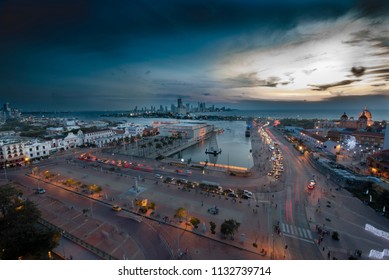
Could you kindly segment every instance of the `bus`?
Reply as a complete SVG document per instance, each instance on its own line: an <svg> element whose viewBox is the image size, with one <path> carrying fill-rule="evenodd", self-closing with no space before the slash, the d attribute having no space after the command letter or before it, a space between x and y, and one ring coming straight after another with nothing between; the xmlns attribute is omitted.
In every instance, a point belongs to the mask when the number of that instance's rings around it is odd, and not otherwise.
<svg viewBox="0 0 389 280"><path fill-rule="evenodd" d="M222 193L223 191L223 190L219 183L215 182L212 182L203 180L200 184L200 188L206 191L214 193Z"/></svg>

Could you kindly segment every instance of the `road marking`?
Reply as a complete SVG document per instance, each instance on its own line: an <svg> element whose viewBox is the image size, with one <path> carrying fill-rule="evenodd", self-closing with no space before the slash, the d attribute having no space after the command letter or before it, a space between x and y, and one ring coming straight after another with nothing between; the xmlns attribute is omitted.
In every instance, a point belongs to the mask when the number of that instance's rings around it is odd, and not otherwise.
<svg viewBox="0 0 389 280"><path fill-rule="evenodd" d="M310 240L299 237L298 236L285 233L284 232L284 236L287 236L292 238L299 239L299 240L313 244L314 244L316 243L312 240Z"/></svg>
<svg viewBox="0 0 389 280"><path fill-rule="evenodd" d="M313 240L311 232L309 229L303 228L296 226L284 223L281 223L281 231L287 236L293 236L298 237L305 240Z"/></svg>

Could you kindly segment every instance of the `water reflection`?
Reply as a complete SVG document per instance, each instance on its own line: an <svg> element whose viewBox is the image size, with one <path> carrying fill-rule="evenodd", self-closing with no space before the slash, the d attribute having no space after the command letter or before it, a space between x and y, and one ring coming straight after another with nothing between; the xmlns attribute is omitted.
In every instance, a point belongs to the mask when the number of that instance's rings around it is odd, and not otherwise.
<svg viewBox="0 0 389 280"><path fill-rule="evenodd" d="M250 168L253 166L253 159L251 155L251 138L245 137L246 123L242 121L227 122L219 121L215 122L207 122L215 125L215 127L224 129L224 133L216 135L216 138L218 146L222 151L219 155L211 154L206 154L205 152L209 147L209 143L212 139L209 139L189 148L171 156L172 158L183 159L187 162L189 158L194 162L208 162L212 164L216 163L220 164L231 165Z"/></svg>

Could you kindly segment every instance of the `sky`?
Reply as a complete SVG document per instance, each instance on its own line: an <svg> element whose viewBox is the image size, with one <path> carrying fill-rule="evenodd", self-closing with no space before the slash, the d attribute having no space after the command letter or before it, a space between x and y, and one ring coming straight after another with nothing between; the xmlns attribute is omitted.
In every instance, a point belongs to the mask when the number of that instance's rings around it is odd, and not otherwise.
<svg viewBox="0 0 389 280"><path fill-rule="evenodd" d="M385 0L250 0L164 0L117 0L113 1L91 0L2 0L0 6L0 103L10 102L11 106L26 110L129 110L135 107L169 105L182 96L184 104L202 102L239 109L328 108L357 108L382 109L389 108L389 1Z"/></svg>

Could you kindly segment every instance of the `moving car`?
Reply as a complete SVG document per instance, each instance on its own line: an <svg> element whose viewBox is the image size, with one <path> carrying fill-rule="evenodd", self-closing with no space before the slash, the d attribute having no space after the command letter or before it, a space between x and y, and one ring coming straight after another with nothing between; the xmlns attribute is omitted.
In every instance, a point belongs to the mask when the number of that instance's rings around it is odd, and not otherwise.
<svg viewBox="0 0 389 280"><path fill-rule="evenodd" d="M316 181L312 179L311 181L310 179L310 182L308 186L309 191L310 190L314 189L316 185Z"/></svg>
<svg viewBox="0 0 389 280"><path fill-rule="evenodd" d="M41 188L37 188L35 192L37 194L44 194L46 192L45 189Z"/></svg>
<svg viewBox="0 0 389 280"><path fill-rule="evenodd" d="M113 210L117 212L119 212L123 209L121 207L117 205L113 205L112 207L112 211Z"/></svg>

